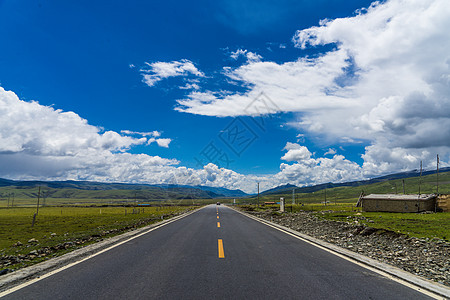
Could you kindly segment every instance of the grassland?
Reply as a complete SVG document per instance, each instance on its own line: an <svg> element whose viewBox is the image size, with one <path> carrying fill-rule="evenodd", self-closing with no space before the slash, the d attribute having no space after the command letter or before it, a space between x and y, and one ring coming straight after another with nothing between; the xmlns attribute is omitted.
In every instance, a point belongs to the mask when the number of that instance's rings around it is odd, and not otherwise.
<svg viewBox="0 0 450 300"><path fill-rule="evenodd" d="M325 204L312 203L306 204L286 205L285 209L286 213L294 213L302 211L313 213L317 217L333 221L348 222L358 225L363 225L375 228L401 233L411 237L424 238L435 238L450 241L450 212L440 213L397 213L375 212L362 212L360 208L354 206L354 202L349 203ZM247 210L256 211L272 210L275 211L279 210L279 205L266 205L258 207L255 205L244 205L243 208Z"/></svg>
<svg viewBox="0 0 450 300"><path fill-rule="evenodd" d="M335 221L351 221L357 224L363 224L374 228L383 229L400 233L413 237L422 238L436 238L448 241L450 240L450 213L433 213L429 214L407 213L392 213L370 212L364 212L360 213L352 212L344 214L340 212L328 212L320 216L324 218Z"/></svg>
<svg viewBox="0 0 450 300"><path fill-rule="evenodd" d="M76 248L99 240L105 237L118 234L126 230L154 223L178 213L193 209L195 207L189 206L123 207L40 207L33 227L33 216L36 212L36 208L0 208L0 256L5 257L12 256L24 258L19 263L3 266L3 268L15 268L40 261L50 256L59 255ZM29 253L36 249L41 254L30 258Z"/></svg>

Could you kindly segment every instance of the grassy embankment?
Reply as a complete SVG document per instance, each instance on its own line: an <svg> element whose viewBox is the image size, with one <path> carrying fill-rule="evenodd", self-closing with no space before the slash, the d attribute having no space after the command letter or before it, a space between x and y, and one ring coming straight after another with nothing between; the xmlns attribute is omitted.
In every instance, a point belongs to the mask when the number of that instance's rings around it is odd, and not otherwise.
<svg viewBox="0 0 450 300"><path fill-rule="evenodd" d="M2 267L12 269L41 261L49 257L60 255L76 248L99 240L103 238L119 234L124 231L154 223L160 221L162 217L167 218L174 214L195 208L186 206L164 206L160 207L44 207L40 207L33 228L32 226L33 216L37 208L0 208L0 255L28 256L19 263ZM44 248L48 254L30 258L28 253ZM32 239L38 242L27 242Z"/></svg>

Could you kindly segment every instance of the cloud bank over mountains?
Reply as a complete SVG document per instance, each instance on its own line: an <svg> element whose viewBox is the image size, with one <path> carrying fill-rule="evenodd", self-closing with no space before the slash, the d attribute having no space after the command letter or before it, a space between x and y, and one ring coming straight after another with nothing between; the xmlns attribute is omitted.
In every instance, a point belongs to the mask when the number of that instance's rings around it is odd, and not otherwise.
<svg viewBox="0 0 450 300"><path fill-rule="evenodd" d="M106 182L120 182L162 184L208 185L249 191L253 188L256 176L246 176L227 169L220 168L213 164L206 165L201 169L194 169L178 166L180 162L176 159L170 159L144 154L134 154L127 152L134 146L156 143L161 147L169 147L171 138L161 138L161 131L139 132L124 130L119 133L112 131L104 131L100 128L90 124L74 112L66 112L34 102L21 101L14 92L0 88L0 114L3 118L0 124L0 177L25 180L86 180Z"/></svg>

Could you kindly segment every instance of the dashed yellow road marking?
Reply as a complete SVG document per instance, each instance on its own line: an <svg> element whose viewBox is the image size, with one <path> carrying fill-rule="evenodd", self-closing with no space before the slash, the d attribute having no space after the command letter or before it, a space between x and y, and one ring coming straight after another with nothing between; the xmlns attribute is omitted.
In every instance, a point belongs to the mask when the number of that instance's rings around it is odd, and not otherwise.
<svg viewBox="0 0 450 300"><path fill-rule="evenodd" d="M217 219L219 219L219 216L217 216Z"/></svg>
<svg viewBox="0 0 450 300"><path fill-rule="evenodd" d="M224 254L223 243L222 239L218 239L218 257L220 258L224 258Z"/></svg>
<svg viewBox="0 0 450 300"><path fill-rule="evenodd" d="M220 222L217 222L217 227L220 228Z"/></svg>

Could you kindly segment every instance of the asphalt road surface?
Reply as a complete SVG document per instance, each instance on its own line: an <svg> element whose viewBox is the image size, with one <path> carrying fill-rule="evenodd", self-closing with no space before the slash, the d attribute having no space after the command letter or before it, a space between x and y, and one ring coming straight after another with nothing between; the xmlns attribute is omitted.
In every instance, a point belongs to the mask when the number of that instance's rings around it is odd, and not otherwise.
<svg viewBox="0 0 450 300"><path fill-rule="evenodd" d="M260 223L224 206L211 205L177 221L173 222L94 257L7 295L4 299L208 299L408 299L429 299L425 295L346 260L266 225Z"/></svg>

